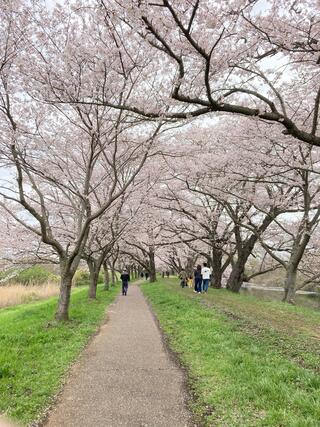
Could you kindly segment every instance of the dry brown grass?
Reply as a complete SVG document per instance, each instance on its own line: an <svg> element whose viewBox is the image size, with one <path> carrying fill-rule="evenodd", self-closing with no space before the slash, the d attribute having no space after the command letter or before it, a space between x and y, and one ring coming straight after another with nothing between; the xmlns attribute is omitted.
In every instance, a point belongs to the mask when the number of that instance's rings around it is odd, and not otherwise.
<svg viewBox="0 0 320 427"><path fill-rule="evenodd" d="M38 300L48 298L57 295L59 291L59 287L58 284L49 282L41 285L30 285L26 286L19 284L12 284L5 286L0 286L0 308L21 304L29 302L34 300Z"/></svg>

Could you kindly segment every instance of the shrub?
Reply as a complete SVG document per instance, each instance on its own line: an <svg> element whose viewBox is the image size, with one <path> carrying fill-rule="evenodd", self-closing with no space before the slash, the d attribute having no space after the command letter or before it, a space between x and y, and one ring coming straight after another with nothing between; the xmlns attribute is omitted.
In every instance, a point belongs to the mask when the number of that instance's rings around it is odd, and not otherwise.
<svg viewBox="0 0 320 427"><path fill-rule="evenodd" d="M25 285L36 284L41 284L51 282L57 283L59 281L59 277L53 274L44 267L39 265L35 265L24 270L20 272L14 277L14 281Z"/></svg>
<svg viewBox="0 0 320 427"><path fill-rule="evenodd" d="M73 280L73 285L76 286L84 286L89 284L90 278L90 274L88 270L81 268L83 269L78 269L75 274ZM104 275L102 270L100 270L98 279L98 283L103 283L104 281Z"/></svg>
<svg viewBox="0 0 320 427"><path fill-rule="evenodd" d="M75 274L73 278L73 286L81 286L88 285L90 279L90 275L88 270L80 269L78 269Z"/></svg>
<svg viewBox="0 0 320 427"><path fill-rule="evenodd" d="M104 274L102 268L99 273L98 282L99 283L104 283Z"/></svg>

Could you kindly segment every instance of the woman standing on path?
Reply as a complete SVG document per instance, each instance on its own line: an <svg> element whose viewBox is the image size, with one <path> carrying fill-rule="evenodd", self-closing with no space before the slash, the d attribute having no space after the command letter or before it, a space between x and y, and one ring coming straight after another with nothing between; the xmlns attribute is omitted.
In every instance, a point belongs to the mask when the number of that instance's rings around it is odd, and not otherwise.
<svg viewBox="0 0 320 427"><path fill-rule="evenodd" d="M125 296L127 295L128 288L128 284L130 280L130 277L128 272L124 270L121 275L120 278L122 282L122 295Z"/></svg>
<svg viewBox="0 0 320 427"><path fill-rule="evenodd" d="M194 275L195 287L194 292L199 293L203 292L202 291L202 278L201 269L201 265L197 265L196 270L195 268Z"/></svg>
<svg viewBox="0 0 320 427"><path fill-rule="evenodd" d="M211 271L209 267L208 269L207 263L203 263L203 266L201 271L203 283L203 292L207 292L208 290L211 273Z"/></svg>

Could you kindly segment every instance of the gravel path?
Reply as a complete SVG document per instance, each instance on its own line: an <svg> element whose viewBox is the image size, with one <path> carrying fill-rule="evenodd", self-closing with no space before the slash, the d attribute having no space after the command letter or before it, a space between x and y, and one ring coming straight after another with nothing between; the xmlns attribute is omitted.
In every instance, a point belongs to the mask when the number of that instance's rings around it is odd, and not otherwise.
<svg viewBox="0 0 320 427"><path fill-rule="evenodd" d="M84 427L153 426L182 427L191 425L191 416L185 406L185 395L183 387L183 375L180 369L169 356L163 344L161 334L149 308L138 286L130 285L127 297L119 296L114 305L108 307L109 319L103 326L86 350L80 360L73 368L56 407L51 413L46 424L47 427Z"/></svg>

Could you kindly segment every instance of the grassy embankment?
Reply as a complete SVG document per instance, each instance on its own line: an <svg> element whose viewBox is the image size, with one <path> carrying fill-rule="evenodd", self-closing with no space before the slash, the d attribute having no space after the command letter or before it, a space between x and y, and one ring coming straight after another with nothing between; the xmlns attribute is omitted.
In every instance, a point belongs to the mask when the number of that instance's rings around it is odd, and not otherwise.
<svg viewBox="0 0 320 427"><path fill-rule="evenodd" d="M56 324L53 320L57 298L17 306L0 310L0 412L20 422L25 425L36 419L50 403L52 398L61 386L64 376L71 364L76 358L103 319L106 306L112 302L119 290L118 285L107 292L102 290L102 286L98 287L97 301L87 301L87 288L76 289L72 292L70 315L72 320L66 323Z"/></svg>
<svg viewBox="0 0 320 427"><path fill-rule="evenodd" d="M169 279L150 285L143 285L143 291L151 303L172 348L179 356L182 363L186 366L193 398L190 403L192 410L201 418L203 425L225 427L251 427L255 426L282 427L318 427L320 418L320 313L312 310L230 293L225 290L210 289L208 295L198 295L189 290L179 288L177 280Z"/></svg>

